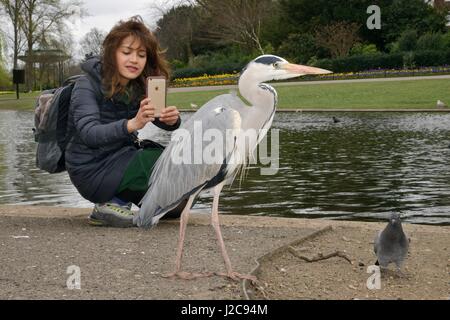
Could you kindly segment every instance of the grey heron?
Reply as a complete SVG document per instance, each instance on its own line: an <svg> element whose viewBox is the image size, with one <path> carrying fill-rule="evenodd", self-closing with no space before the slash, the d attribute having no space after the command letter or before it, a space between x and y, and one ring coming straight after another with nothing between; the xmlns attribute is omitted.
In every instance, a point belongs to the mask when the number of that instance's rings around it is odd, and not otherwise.
<svg viewBox="0 0 450 320"><path fill-rule="evenodd" d="M188 135L173 138L155 165L149 181L149 188L142 200L140 211L135 217L135 223L140 227L151 227L158 223L160 218L183 202L187 202L180 217L179 241L176 258L176 267L175 272L169 275L187 279L201 275L181 272L181 263L186 227L190 210L194 200L202 190L212 189L213 199L211 214L211 222L215 231L226 269L226 273L214 273L236 280L240 278L254 279L252 277L239 274L233 271L229 257L225 248L219 224L218 210L219 198L223 186L233 180L237 173L247 162L249 158L272 124L277 103L277 94L274 88L262 82L274 80L288 79L308 74L323 74L332 72L323 69L293 64L280 57L272 55L262 55L247 64L240 74L238 85L240 93L251 105L246 104L235 94L226 94L215 97L200 108L179 130L183 129ZM209 141L192 141L191 137L196 135L196 127L200 124L204 132L211 129L226 136L231 132L231 139L227 139L221 146L218 161L210 163L203 161L191 161L191 163L174 163L174 156L182 150L194 153L207 147ZM253 130L258 134L252 138L244 137L244 131Z"/></svg>

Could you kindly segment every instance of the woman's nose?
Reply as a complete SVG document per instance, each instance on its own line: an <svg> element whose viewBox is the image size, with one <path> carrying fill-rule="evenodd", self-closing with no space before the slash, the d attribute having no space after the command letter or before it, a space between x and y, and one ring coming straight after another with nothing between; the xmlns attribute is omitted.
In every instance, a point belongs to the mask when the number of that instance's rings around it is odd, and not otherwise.
<svg viewBox="0 0 450 320"><path fill-rule="evenodd" d="M137 62L137 53L132 53L130 56L130 62Z"/></svg>

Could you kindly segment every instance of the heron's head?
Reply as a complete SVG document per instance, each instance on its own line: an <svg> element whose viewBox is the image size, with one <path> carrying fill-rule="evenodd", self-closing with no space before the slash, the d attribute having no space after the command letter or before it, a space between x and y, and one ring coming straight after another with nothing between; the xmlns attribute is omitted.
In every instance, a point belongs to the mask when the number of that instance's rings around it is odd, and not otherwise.
<svg viewBox="0 0 450 320"><path fill-rule="evenodd" d="M242 72L241 77L245 74L247 76L258 82L263 82L267 81L288 79L310 74L328 74L333 72L323 69L290 63L283 58L273 55L262 55L250 62Z"/></svg>

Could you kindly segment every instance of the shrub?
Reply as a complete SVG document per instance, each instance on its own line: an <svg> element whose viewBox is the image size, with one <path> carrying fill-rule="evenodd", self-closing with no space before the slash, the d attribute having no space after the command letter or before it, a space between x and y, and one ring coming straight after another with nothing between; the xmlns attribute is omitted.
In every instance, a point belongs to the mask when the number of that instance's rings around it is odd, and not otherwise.
<svg viewBox="0 0 450 320"><path fill-rule="evenodd" d="M434 50L424 50L420 51L403 53L387 54L361 55L335 59L326 59L318 60L314 65L321 68L331 70L336 73L345 72L353 72L377 69L400 69L404 67L408 68L450 65L450 50L442 50L438 51Z"/></svg>
<svg viewBox="0 0 450 320"><path fill-rule="evenodd" d="M450 31L446 32L448 33L443 34L442 39L444 46L446 49L450 49Z"/></svg>
<svg viewBox="0 0 450 320"><path fill-rule="evenodd" d="M170 65L172 69L178 69L186 67L186 64L182 61L175 59L174 59L170 61Z"/></svg>
<svg viewBox="0 0 450 320"><path fill-rule="evenodd" d="M450 54L450 50L443 51L443 50L439 51L433 50L422 50L424 51L420 51L414 52L414 61L416 66L435 66L446 65L450 64L449 58Z"/></svg>
<svg viewBox="0 0 450 320"><path fill-rule="evenodd" d="M426 33L419 38L417 42L417 50L444 50L445 48L445 41L442 34L438 33Z"/></svg>
<svg viewBox="0 0 450 320"><path fill-rule="evenodd" d="M286 41L281 44L277 51L278 54L284 57L291 58L293 62L298 63L302 63L304 64L308 61L314 56L317 51L317 48L315 39L312 35L308 34L291 34Z"/></svg>
<svg viewBox="0 0 450 320"><path fill-rule="evenodd" d="M417 40L418 38L417 31L413 30L408 30L403 32L397 41L398 45L398 50L403 52L408 51L413 51L416 49L417 45Z"/></svg>
<svg viewBox="0 0 450 320"><path fill-rule="evenodd" d="M406 52L403 56L403 64L404 68L408 69L412 69L412 68L416 67L415 56L414 52L410 51L412 52Z"/></svg>
<svg viewBox="0 0 450 320"><path fill-rule="evenodd" d="M3 89L10 89L13 87L10 75L7 72L0 64L0 88Z"/></svg>
<svg viewBox="0 0 450 320"><path fill-rule="evenodd" d="M172 73L172 79L181 78L201 76L205 74L210 75L215 75L219 74L240 72L247 63L257 55L247 55L243 54L233 47L225 50L196 56L188 67L175 68Z"/></svg>
<svg viewBox="0 0 450 320"><path fill-rule="evenodd" d="M172 79L183 78L196 77L201 76L205 74L210 75L224 74L240 72L245 65L241 63L228 63L230 64L212 65L201 67L189 67L177 69L173 71L172 75Z"/></svg>
<svg viewBox="0 0 450 320"><path fill-rule="evenodd" d="M352 72L375 69L382 69L389 68L387 69L402 68L403 66L403 54L385 54L377 53L379 54L367 55L360 55L347 57L343 58L333 59L325 59L317 61L316 66L336 72Z"/></svg>
<svg viewBox="0 0 450 320"><path fill-rule="evenodd" d="M351 55L368 55L380 53L379 52L377 48L376 45L372 44L366 44L358 43L354 45L350 52Z"/></svg>

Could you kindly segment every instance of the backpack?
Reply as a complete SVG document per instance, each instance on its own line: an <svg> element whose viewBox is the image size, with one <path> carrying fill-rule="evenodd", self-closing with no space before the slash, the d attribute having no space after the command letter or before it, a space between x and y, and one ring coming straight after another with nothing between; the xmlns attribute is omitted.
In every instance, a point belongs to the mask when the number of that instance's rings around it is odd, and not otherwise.
<svg viewBox="0 0 450 320"><path fill-rule="evenodd" d="M43 91L36 100L34 122L35 120L35 128L33 128L34 138L37 143L36 160L36 166L41 169L50 173L57 173L65 171L65 149L73 134L73 131L68 129L68 117L71 98L71 94L76 82L82 75L76 75L67 79L61 87ZM95 84L93 88L97 89ZM90 76L86 76L90 79Z"/></svg>

